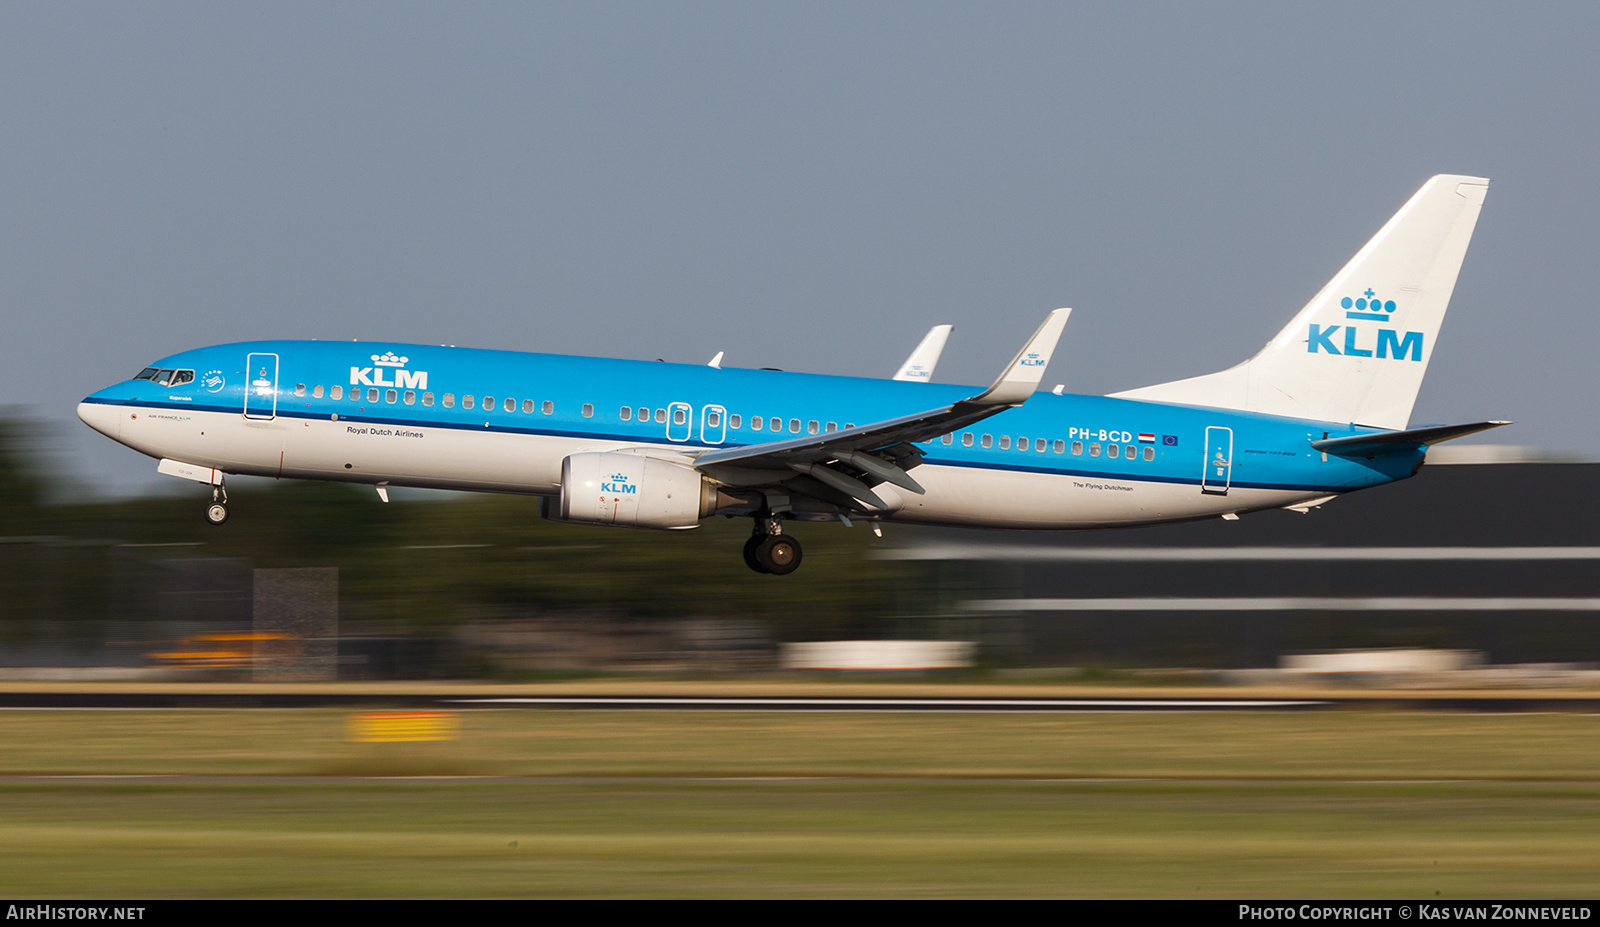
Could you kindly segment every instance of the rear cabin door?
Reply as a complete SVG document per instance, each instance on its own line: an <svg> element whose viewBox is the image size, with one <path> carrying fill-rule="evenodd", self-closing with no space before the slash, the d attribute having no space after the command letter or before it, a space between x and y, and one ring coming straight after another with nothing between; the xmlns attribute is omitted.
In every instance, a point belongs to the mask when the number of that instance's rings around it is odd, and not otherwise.
<svg viewBox="0 0 1600 927"><path fill-rule="evenodd" d="M271 420L275 418L279 361L279 355L275 353L250 353L247 358L245 399L243 412L245 418L256 420Z"/></svg>
<svg viewBox="0 0 1600 927"><path fill-rule="evenodd" d="M1201 485L1202 493L1222 495L1227 495L1231 480L1231 462L1233 446L1233 433L1230 427L1211 426L1206 428L1205 453L1205 462Z"/></svg>

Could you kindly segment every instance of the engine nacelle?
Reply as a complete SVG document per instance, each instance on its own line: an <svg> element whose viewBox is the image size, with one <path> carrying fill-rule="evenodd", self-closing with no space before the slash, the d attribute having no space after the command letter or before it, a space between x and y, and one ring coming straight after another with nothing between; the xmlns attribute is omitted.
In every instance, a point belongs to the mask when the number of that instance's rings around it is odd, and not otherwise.
<svg viewBox="0 0 1600 927"><path fill-rule="evenodd" d="M547 517L574 523L665 529L696 528L700 519L713 513L717 500L716 490L698 471L683 465L630 454L595 452L570 455L563 462L558 512L547 512Z"/></svg>

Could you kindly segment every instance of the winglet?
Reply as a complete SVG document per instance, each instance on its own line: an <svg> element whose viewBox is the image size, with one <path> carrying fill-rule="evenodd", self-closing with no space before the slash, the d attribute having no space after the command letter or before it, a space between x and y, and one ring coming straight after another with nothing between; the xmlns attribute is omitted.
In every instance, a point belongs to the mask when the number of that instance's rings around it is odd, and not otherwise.
<svg viewBox="0 0 1600 927"><path fill-rule="evenodd" d="M931 328L904 363L893 379L897 381L928 382L932 376L948 337L953 328L951 324L940 324Z"/></svg>
<svg viewBox="0 0 1600 927"><path fill-rule="evenodd" d="M1019 405L1036 391L1070 314L1071 308L1061 308L1053 311L988 390L968 401L979 405Z"/></svg>

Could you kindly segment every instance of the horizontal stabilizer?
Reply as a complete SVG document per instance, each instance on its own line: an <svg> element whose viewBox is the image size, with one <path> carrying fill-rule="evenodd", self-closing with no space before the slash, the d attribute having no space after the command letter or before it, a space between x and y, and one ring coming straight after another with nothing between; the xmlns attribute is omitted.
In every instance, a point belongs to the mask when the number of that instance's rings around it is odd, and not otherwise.
<svg viewBox="0 0 1600 927"><path fill-rule="evenodd" d="M1510 424L1510 421L1487 421L1469 424L1428 426L1405 430L1365 434L1312 441L1311 446L1316 450L1341 456L1366 456L1435 444Z"/></svg>

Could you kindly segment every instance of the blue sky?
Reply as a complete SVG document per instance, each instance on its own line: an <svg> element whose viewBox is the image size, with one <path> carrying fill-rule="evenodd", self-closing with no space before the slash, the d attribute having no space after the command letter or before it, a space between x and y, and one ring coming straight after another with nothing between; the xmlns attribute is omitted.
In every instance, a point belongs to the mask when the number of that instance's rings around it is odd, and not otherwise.
<svg viewBox="0 0 1600 927"><path fill-rule="evenodd" d="M0 400L57 425L74 473L109 491L156 484L153 463L88 431L72 415L77 399L167 353L207 344L272 336L436 343L698 362L725 350L726 364L888 377L930 324L955 324L937 379L985 383L1052 307L1076 309L1046 381L1095 394L1221 369L1254 353L1432 173L1479 173L1494 181L1412 423L1511 418L1519 423L1482 438L1600 457L1592 400L1600 316L1591 308L1600 197L1592 172L1600 142L1593 36L1600 34L1600 8L1592 4L1295 4L603 3L571 4L5 4L0 13L0 309L7 328Z"/></svg>

